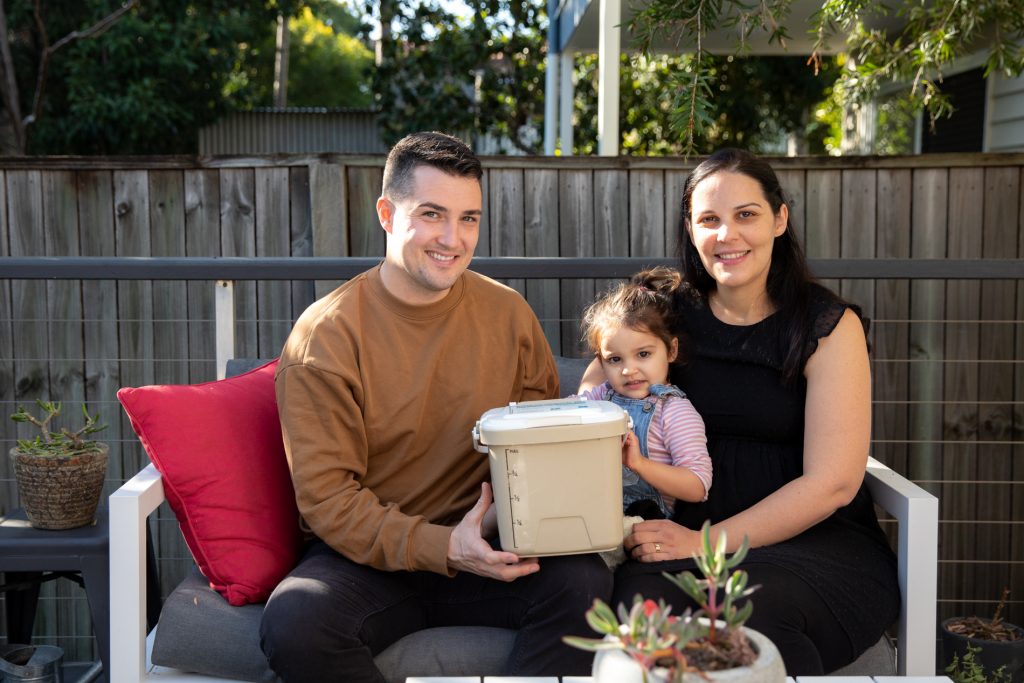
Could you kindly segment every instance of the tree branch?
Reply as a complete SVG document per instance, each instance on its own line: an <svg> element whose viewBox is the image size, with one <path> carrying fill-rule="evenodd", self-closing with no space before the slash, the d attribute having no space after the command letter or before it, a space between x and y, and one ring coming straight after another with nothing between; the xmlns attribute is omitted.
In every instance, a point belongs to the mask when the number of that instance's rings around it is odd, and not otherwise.
<svg viewBox="0 0 1024 683"><path fill-rule="evenodd" d="M0 58L2 62L4 74L4 101L14 132L16 144L20 153L25 153L25 134L20 107L20 101L8 36L8 29L6 15L2 0L0 0Z"/></svg>
<svg viewBox="0 0 1024 683"><path fill-rule="evenodd" d="M100 34L107 30L126 13L138 5L138 0L130 0L115 11L86 29L73 31L62 38L52 45L48 45L48 40L41 14L41 0L34 0L34 14L38 30L40 34L43 48L37 73L37 79L33 102L32 113L24 119L23 126L24 128L38 120L41 115L42 100L50 57L63 46L75 40L89 38Z"/></svg>
<svg viewBox="0 0 1024 683"><path fill-rule="evenodd" d="M88 38L98 35L110 28L115 23L126 13L138 5L139 0L130 0L120 8L97 22L93 26L81 31L74 31L65 36L47 49L51 54L73 40Z"/></svg>

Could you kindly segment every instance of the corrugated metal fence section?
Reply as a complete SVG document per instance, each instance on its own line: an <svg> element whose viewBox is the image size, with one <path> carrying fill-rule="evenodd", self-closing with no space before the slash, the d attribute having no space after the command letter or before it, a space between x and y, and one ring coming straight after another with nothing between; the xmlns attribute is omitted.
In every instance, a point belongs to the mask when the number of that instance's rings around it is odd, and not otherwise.
<svg viewBox="0 0 1024 683"><path fill-rule="evenodd" d="M261 109L233 114L201 130L199 134L199 153L203 155L300 153L321 152L356 153L387 153L387 148L381 139L376 124L376 112L372 110L343 109L293 108L289 109Z"/></svg>

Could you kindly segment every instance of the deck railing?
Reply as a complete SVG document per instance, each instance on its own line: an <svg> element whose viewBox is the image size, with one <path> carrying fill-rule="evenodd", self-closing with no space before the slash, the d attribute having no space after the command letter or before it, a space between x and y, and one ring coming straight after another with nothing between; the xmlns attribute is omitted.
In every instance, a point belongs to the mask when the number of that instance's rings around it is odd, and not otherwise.
<svg viewBox="0 0 1024 683"><path fill-rule="evenodd" d="M1024 261L1015 259L842 259L811 259L814 273L853 300L870 291L874 418L873 455L940 497L939 618L958 612L990 612L1004 585L1024 585L1024 298ZM103 437L111 443L110 491L138 470L147 460L113 397L118 387L154 383L185 383L214 379L229 356L274 356L296 315L321 290L376 265L378 258L87 258L0 258L0 404L7 408L43 395L72 404L82 401L99 406L112 427ZM541 319L553 348L567 356L576 352L579 301L611 281L649 265L675 263L671 258L565 258L483 257L474 260L473 269L507 281L524 293ZM73 660L89 658L87 607L77 586L60 583L45 591L36 634L63 645ZM174 585L190 563L171 514L164 510L155 533L165 587ZM6 458L0 468L1 508L17 505ZM1024 620L1024 596L1014 594L1005 617L1018 623ZM16 426L2 419L2 438L10 445Z"/></svg>

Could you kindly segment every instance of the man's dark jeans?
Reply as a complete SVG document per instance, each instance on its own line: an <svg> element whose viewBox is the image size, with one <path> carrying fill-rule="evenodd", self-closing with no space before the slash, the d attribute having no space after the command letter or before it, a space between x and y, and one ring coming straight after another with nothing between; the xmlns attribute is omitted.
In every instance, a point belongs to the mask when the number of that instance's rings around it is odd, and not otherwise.
<svg viewBox="0 0 1024 683"><path fill-rule="evenodd" d="M320 683L327 680L381 683L384 679L373 664L373 657L408 633L432 627L455 625L479 625L517 629L517 635L504 671L478 673L493 675L589 675L593 654L563 645L562 635L594 635L583 616L596 597L608 602L612 589L612 575L597 554L541 558L538 573L507 583L463 572L452 578L429 572L384 572L349 561L322 542L312 543L298 566L277 587L266 605L261 626L261 643L272 668L286 683Z"/></svg>

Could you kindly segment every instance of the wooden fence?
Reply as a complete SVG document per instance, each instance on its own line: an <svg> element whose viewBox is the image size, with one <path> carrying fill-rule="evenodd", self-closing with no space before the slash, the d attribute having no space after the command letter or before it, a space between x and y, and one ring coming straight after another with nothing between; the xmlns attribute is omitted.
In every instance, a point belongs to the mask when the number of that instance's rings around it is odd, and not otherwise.
<svg viewBox="0 0 1024 683"><path fill-rule="evenodd" d="M1014 589L1006 618L1024 621L1024 280L890 279L829 281L871 315L875 404L873 454L941 497L939 614L990 613L1004 585ZM0 161L0 256L381 256L385 241L374 212L384 160L378 156L320 155L258 158L17 159ZM166 280L12 280L0 270L0 403L8 412L40 395L99 408L110 425L110 491L146 461L113 396L118 386L205 381L214 378L213 283ZM806 158L773 160L790 195L797 228L811 258L1011 259L1024 257L1023 154L858 158ZM667 256L676 249L680 188L695 159L485 158L484 217L477 254L499 256ZM337 284L329 281L249 281L236 283L236 356L276 356L293 320L308 303ZM591 279L511 281L533 305L557 354L578 353L576 318L606 281ZM45 591L36 633L58 641L74 659L89 657L88 622L80 590L62 581ZM167 512L157 532L165 590L185 571L188 556ZM0 466L0 512L18 505L6 458ZM18 433L8 421L0 420L6 447Z"/></svg>

